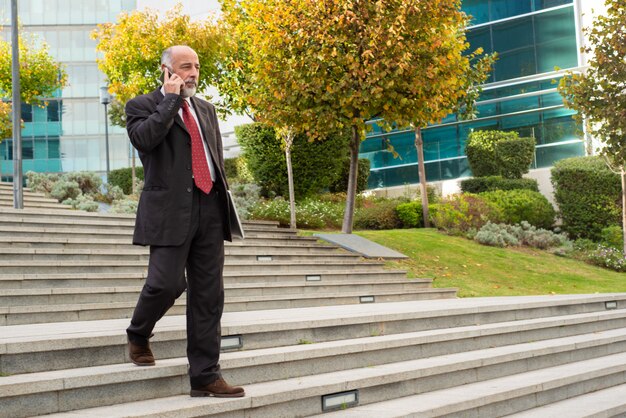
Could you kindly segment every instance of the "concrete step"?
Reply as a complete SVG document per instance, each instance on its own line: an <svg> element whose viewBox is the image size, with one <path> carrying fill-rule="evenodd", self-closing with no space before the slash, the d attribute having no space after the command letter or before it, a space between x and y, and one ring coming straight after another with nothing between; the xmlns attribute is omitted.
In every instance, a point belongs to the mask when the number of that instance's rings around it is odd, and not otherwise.
<svg viewBox="0 0 626 418"><path fill-rule="evenodd" d="M351 294L360 293L366 295L375 295L379 292L390 292L399 293L416 289L430 289L431 282L427 280L416 280L400 279L402 280L370 281L369 283L356 280L351 280L341 283L304 282L287 284L283 283L243 284L225 282L225 294L227 299L248 296L252 297L278 295L282 296L291 295L295 296L336 294L337 296L347 292ZM96 287L20 289L0 289L0 306L6 307L40 305L80 304L97 303L136 302L143 286L121 286L119 287Z"/></svg>
<svg viewBox="0 0 626 418"><path fill-rule="evenodd" d="M411 361L421 358L425 366L422 380L427 380L426 376L460 373L469 369L476 369L475 378L479 380L500 377L512 369L533 370L550 364L554 365L594 358L626 348L626 329L615 329L593 334L585 334L494 348L486 348L470 352L431 355L426 358L415 354L420 352L424 335L416 333L379 337L372 337L317 344L302 344L293 346L225 353L220 358L226 380L244 385L308 376L313 369L318 374ZM84 408L151 398L158 392L162 396L177 395L189 391L186 384L187 358L158 360L156 367L138 368L129 363L9 376L0 381L0 399L11 400L6 405L16 404L14 412L32 396L37 396L39 400L50 399L43 404L54 404L57 399L61 406L45 412L55 412L68 408ZM107 393L105 402L99 397L88 397L81 402L76 395L87 390Z"/></svg>
<svg viewBox="0 0 626 418"><path fill-rule="evenodd" d="M384 303L225 313L222 322L222 336L241 336L242 350L252 350L309 343L318 343L376 336L391 336L422 331L419 350L411 350L412 355L425 357L482 348L562 337L625 327L626 295L611 294L541 297L515 297L433 300L410 302ZM0 372L7 374L26 373L121 363L125 352L127 319L4 326L0 335ZM151 345L158 359L182 357L186 351L185 317L172 315L163 318L157 325ZM608 301L617 301L620 309L606 311L603 304Z"/></svg>
<svg viewBox="0 0 626 418"><path fill-rule="evenodd" d="M383 418L415 416L424 417L498 417L567 399L582 393L623 385L626 381L625 375L626 367L626 352L556 366L473 383L469 383L393 400L322 415L326 417L353 417L366 418L370 417ZM365 391L360 391L360 402L367 403ZM547 415L553 417L560 415ZM543 415L531 415L537 417Z"/></svg>
<svg viewBox="0 0 626 418"><path fill-rule="evenodd" d="M133 229L124 227L120 229L115 229L99 227L89 228L83 225L78 225L77 227L63 226L47 226L44 222L40 225L6 225L0 224L0 236L40 237L49 236L59 236L64 237L75 236L109 238L120 238L127 237L131 240L133 233ZM249 234L251 238L272 238L299 239L305 237L298 237L296 230L276 228L249 226L251 227L243 227L246 232L246 238ZM315 237L309 237L315 239Z"/></svg>
<svg viewBox="0 0 626 418"><path fill-rule="evenodd" d="M565 400L534 408L507 416L507 417L514 418L561 417L574 418L580 418L623 417L626 412L626 384L619 385L573 397Z"/></svg>
<svg viewBox="0 0 626 418"><path fill-rule="evenodd" d="M54 260L59 262L88 261L146 261L150 258L148 248L137 247L128 249L51 249L10 247L6 248L0 247L0 261L25 261L29 260L38 261ZM290 248L273 251L251 247L227 247L224 252L230 262L243 261L248 262L295 261L309 261L317 263L331 262L337 260L345 261L350 260L355 261L359 260L361 256L343 251L314 251L310 250L300 251Z"/></svg>
<svg viewBox="0 0 626 418"><path fill-rule="evenodd" d="M147 270L147 261L128 261L118 260L110 261L106 260L94 261L73 260L71 264L62 261L44 260L36 260L10 261L2 260L0 264L0 271L4 274L32 274L77 273L81 272L88 273L143 272ZM245 273L264 271L273 271L276 275L280 272L306 271L310 274L318 274L322 271L344 271L356 268L363 270L382 267L385 263L367 260L359 260L355 261L349 260L340 260L328 261L321 264L317 263L309 257L302 261L289 260L285 261L233 261L229 258L225 259L224 271L230 272Z"/></svg>
<svg viewBox="0 0 626 418"><path fill-rule="evenodd" d="M41 236L37 237L19 236L8 234L4 235L0 234L0 245L4 248L13 247L40 248L77 248L84 249L88 248L97 249L101 248L106 249L120 248L129 249L139 249L143 247L132 245L132 235L119 237L105 238L83 234L76 236L70 234L59 236ZM317 242L317 238L311 237L299 236L294 238L290 237L286 238L248 237L244 240L237 240L225 243L226 247L247 247L251 248L260 247L272 247L308 249L309 248L338 248L335 246Z"/></svg>
<svg viewBox="0 0 626 418"><path fill-rule="evenodd" d="M603 388L625 383L626 352L545 367L546 343L523 344L505 348L495 348L421 359L351 369L246 385L247 397L234 399L194 399L185 394L157 399L123 403L106 407L77 410L76 414L87 416L223 416L228 415L271 417L309 416L322 413L322 396L358 389L359 403L382 402L399 396L420 393L402 400L406 411L416 411L414 415L391 415L386 407L366 416L367 405L318 416L344 416L363 417L410 416L439 417L445 415L491 417L501 416L503 411L514 411L530 404L539 405L570 396L574 392L590 386ZM509 367L525 362L523 369L528 371L507 375ZM70 413L57 416L76 416ZM57 400L57 396L52 396L52 403ZM335 408L342 409L340 402Z"/></svg>
<svg viewBox="0 0 626 418"><path fill-rule="evenodd" d="M73 210L72 206L68 205L64 205L60 203L33 201L29 199L24 199L23 203L23 207L34 210L40 209L44 209L65 210L63 211ZM13 207L14 203L12 198L10 199L0 199L0 207Z"/></svg>
<svg viewBox="0 0 626 418"><path fill-rule="evenodd" d="M47 197L44 195L28 193L24 193L23 197L25 202L36 203L42 203L59 204L58 200L54 198ZM9 202L13 203L13 196L11 192L11 194L5 193L0 193L0 202Z"/></svg>
<svg viewBox="0 0 626 418"><path fill-rule="evenodd" d="M92 212L76 211L68 212L64 210L53 210L38 209L36 210L27 208L21 209L17 209L6 207L0 207L0 219L13 219L17 218L26 221L30 219L35 220L49 219L50 220L66 220L71 223L80 222L81 220L94 221L103 221L107 222L114 221L125 222L130 221L134 222L135 214L121 214L98 212ZM254 226L278 229L280 224L274 221L254 220L243 220L242 223L249 226Z"/></svg>
<svg viewBox="0 0 626 418"><path fill-rule="evenodd" d="M456 297L457 289L443 288L423 288L409 283L399 289L384 290L371 286L356 286L356 290L344 290L340 292L334 289L327 292L271 294L236 296L232 295L225 301L224 312L252 311L270 309L287 309L309 307L367 303L367 304L452 298ZM107 319L127 318L131 317L137 301L136 294L119 293L115 296L124 301L90 302L71 301L66 304L53 304L6 306L0 307L0 326L45 323L65 321L87 321ZM184 296L177 300L173 307L168 311L167 315L180 315L186 312L186 302ZM112 294L104 295L90 294L91 299L115 299ZM58 293L53 296L63 300L72 299L71 295L62 297ZM46 299L45 294L41 299Z"/></svg>
<svg viewBox="0 0 626 418"><path fill-rule="evenodd" d="M357 280L364 284L368 284L372 281L377 282L383 282L389 280L405 279L406 271L377 269L370 268L366 269L355 268L348 271L334 271L320 270L313 274L306 271L281 272L279 275L272 271L266 272L252 272L244 274L235 272L225 272L224 277L225 283L240 284L251 284L259 286L281 283L286 285L310 282L322 282L326 284L340 283L352 280ZM25 274L21 273L15 274L0 274L0 289L17 289L46 288L55 289L59 288L98 287L143 286L146 276L145 271L132 273L127 272L117 273L97 273ZM429 279L410 279L413 280L433 282Z"/></svg>

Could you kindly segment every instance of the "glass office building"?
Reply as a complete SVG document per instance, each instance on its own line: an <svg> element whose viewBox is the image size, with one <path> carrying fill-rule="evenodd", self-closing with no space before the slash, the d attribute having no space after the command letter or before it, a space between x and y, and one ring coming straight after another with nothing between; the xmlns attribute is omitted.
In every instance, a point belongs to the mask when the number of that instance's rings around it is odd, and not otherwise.
<svg viewBox="0 0 626 418"><path fill-rule="evenodd" d="M48 44L50 53L56 60L64 64L68 75L68 85L52 97L47 99L47 107L23 105L21 109L25 127L22 131L22 161L24 172L31 170L41 172L62 172L86 170L106 173L105 110L99 99L99 88L105 84L105 76L97 69L95 43L89 36L99 23L115 22L120 12L135 10L136 0L19 0L18 5L18 14L24 32L34 34ZM109 125L110 169L130 166L130 149L125 130ZM3 180L11 180L13 173L13 141L9 138L0 142L0 168ZM4 26L1 35L4 39L10 39L10 22L11 0L0 0L0 25Z"/></svg>
<svg viewBox="0 0 626 418"><path fill-rule="evenodd" d="M471 175L464 150L468 135L473 130L493 129L518 132L522 136L534 136L537 145L533 168L551 167L556 160L585 154L584 142L580 137L580 128L571 117L573 111L565 108L554 82L562 76L554 67L565 70L579 67L581 63L579 53L580 25L575 16L579 16L580 0L463 0L462 9L474 18L467 34L470 50L481 47L487 52L497 51L500 57L478 102L479 117L471 121L461 121L454 115L449 115L441 123L423 129L424 157L427 181L451 180ZM383 132L376 124L361 145L360 156L371 161L369 188L391 187L419 182L414 135L412 130ZM398 155L389 152L390 144Z"/></svg>

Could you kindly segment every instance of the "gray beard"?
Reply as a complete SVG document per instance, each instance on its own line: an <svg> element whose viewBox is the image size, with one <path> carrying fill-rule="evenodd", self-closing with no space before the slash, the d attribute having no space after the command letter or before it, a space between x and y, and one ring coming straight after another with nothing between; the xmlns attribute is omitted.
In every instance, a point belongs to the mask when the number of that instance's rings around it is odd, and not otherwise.
<svg viewBox="0 0 626 418"><path fill-rule="evenodd" d="M196 87L190 88L183 87L181 90L181 94L183 97L188 98L194 96L195 96L197 88Z"/></svg>

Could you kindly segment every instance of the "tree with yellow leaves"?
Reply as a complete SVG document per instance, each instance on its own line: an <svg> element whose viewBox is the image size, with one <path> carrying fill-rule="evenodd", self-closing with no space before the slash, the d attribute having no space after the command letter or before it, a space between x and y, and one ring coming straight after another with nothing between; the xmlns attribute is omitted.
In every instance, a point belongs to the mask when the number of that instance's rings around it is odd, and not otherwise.
<svg viewBox="0 0 626 418"><path fill-rule="evenodd" d="M248 71L242 93L252 108L261 110L283 126L307 132L313 140L348 127L353 132L349 146L351 162L346 207L342 229L343 233L351 233L356 193L359 145L366 132L368 120L380 118L403 126L410 125L418 127L437 121L455 109L471 85L470 80L478 73L470 71L472 56L462 55L468 47L463 33L468 21L461 11L459 0L241 0L236 2L243 25L240 30L248 60L241 64L242 71ZM390 122L380 122L389 128Z"/></svg>
<svg viewBox="0 0 626 418"><path fill-rule="evenodd" d="M198 86L198 91L206 95L208 87L214 82L218 71L216 58L220 52L221 36L216 23L210 19L192 22L189 16L182 14L182 4L179 3L162 18L156 12L149 9L120 14L116 23L100 24L91 36L98 41L96 49L102 54L102 58L98 59L98 66L108 79L110 92L116 96L111 108L111 120L114 125L125 126L123 107L127 101L138 95L147 93L160 86L160 59L162 51L173 45L180 44L188 45L198 53L201 68Z"/></svg>
<svg viewBox="0 0 626 418"><path fill-rule="evenodd" d="M62 65L54 60L48 50L48 46L33 35L22 34L19 38L20 84L20 96L23 103L43 106L47 104L45 100L50 98L67 83L67 76ZM10 114L12 107L9 102L12 96L13 87L12 78L12 62L11 43L0 39L0 100L0 141L12 135L12 123Z"/></svg>

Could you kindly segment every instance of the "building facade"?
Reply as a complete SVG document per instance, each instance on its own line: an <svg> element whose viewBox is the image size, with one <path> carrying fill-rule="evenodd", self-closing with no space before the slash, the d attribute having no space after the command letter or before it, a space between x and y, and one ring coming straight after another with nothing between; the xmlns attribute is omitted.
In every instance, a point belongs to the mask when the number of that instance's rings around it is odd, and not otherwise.
<svg viewBox="0 0 626 418"><path fill-rule="evenodd" d="M572 118L573 111L565 108L562 98L556 90L556 82L563 76L563 71L577 68L585 63L579 51L582 40L580 28L581 0L463 0L462 9L473 17L467 35L471 50L481 47L487 52L498 52L499 58L478 102L478 117L470 121L460 121L456 115L449 115L439 124L426 127L423 131L426 177L429 182L451 180L472 175L464 152L468 134L474 130L493 130L516 131L521 135L536 138L536 152L532 168L551 167L555 161L565 158L584 155L586 151L580 128ZM373 189L419 183L417 155L414 143L414 132L410 130L383 131L376 124L361 145L360 156L371 161L369 188Z"/></svg>
<svg viewBox="0 0 626 418"><path fill-rule="evenodd" d="M89 36L99 23L114 22L120 12L133 10L136 6L136 0L19 0L18 5L19 20L25 34L33 34L48 43L50 53L56 60L64 64L68 75L68 86L50 98L46 98L47 106L41 107L24 104L21 109L25 127L22 131L22 162L24 172L31 170L39 172L63 172L87 170L102 174L106 172L105 110L99 99L99 88L105 84L105 76L97 69L95 43ZM130 149L125 130L109 125L109 160L111 169L130 166ZM13 170L13 142L11 138L0 141L0 172L4 181L12 180ZM10 0L0 0L0 25L3 25L2 37L10 40Z"/></svg>

